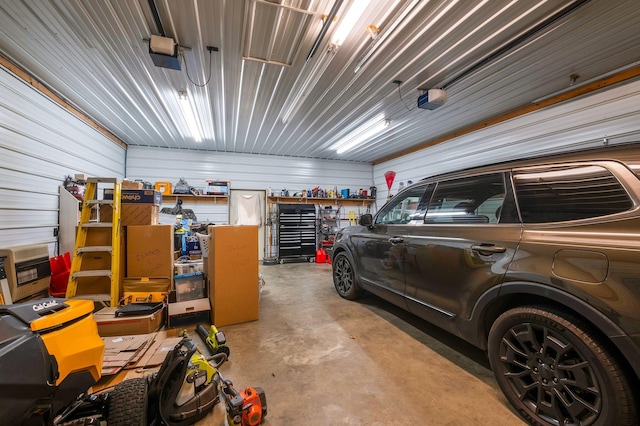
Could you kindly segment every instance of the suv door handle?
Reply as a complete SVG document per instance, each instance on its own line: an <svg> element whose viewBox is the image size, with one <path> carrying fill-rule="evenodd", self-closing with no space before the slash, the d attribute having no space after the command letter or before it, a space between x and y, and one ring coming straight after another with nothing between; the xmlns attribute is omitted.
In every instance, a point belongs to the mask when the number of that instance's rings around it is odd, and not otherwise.
<svg viewBox="0 0 640 426"><path fill-rule="evenodd" d="M404 242L404 238L400 237L392 237L387 240L392 244L399 244Z"/></svg>
<svg viewBox="0 0 640 426"><path fill-rule="evenodd" d="M473 245L472 244L471 249L478 252L483 255L488 255L496 253L503 253L507 250L505 249L507 248L493 245L487 245L481 244L479 245Z"/></svg>

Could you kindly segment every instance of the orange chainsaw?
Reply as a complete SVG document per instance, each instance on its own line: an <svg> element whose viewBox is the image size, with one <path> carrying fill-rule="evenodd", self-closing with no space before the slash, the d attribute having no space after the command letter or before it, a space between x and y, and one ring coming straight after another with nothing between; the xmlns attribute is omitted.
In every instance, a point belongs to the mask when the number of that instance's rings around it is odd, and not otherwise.
<svg viewBox="0 0 640 426"><path fill-rule="evenodd" d="M257 426L262 424L267 413L266 394L260 387L250 387L246 388L241 392L237 391L230 380L223 379L221 383L222 389L228 400L227 407L228 425L253 426Z"/></svg>

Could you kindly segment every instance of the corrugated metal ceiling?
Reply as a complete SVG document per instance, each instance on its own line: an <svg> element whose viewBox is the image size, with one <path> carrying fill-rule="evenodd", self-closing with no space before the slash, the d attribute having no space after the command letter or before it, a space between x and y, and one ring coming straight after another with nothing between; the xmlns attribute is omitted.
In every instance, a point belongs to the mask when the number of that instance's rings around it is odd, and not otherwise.
<svg viewBox="0 0 640 426"><path fill-rule="evenodd" d="M330 40L355 0L155 0L4 0L0 5L0 50L128 144L133 145L372 162L517 107L569 86L575 73L575 84L632 64L640 59L640 9L636 0L591 0L469 73L465 72L537 24L576 1L536 1L372 0L338 49ZM163 32L180 44L181 71L156 67L149 56L148 38ZM384 131L344 154L337 154L333 147L377 116L391 121ZM443 87L448 91L447 104L433 111L415 108L422 89ZM203 138L198 143L189 130L178 92L186 92ZM313 57L306 60L335 2L341 5ZM161 26L157 25L152 12L155 5Z"/></svg>

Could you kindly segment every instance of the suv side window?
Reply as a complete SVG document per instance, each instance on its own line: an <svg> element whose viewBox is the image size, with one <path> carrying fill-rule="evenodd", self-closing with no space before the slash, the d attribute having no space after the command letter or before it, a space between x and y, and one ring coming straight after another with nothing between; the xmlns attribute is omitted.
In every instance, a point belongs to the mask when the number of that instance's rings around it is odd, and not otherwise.
<svg viewBox="0 0 640 426"><path fill-rule="evenodd" d="M420 185L406 190L402 193L393 201L384 206L376 217L375 224L406 224L413 220L421 219L424 214L424 206L428 200L434 185L431 184L427 185ZM425 195L426 201L422 200Z"/></svg>
<svg viewBox="0 0 640 426"><path fill-rule="evenodd" d="M538 168L514 171L514 183L520 212L524 223L539 223L568 221L603 216L623 212L633 207L633 203L625 189L617 179L610 171L599 165L567 165L562 166Z"/></svg>
<svg viewBox="0 0 640 426"><path fill-rule="evenodd" d="M429 205L424 223L469 224L499 223L502 207L507 193L505 185L504 172L484 175L474 176L439 182Z"/></svg>

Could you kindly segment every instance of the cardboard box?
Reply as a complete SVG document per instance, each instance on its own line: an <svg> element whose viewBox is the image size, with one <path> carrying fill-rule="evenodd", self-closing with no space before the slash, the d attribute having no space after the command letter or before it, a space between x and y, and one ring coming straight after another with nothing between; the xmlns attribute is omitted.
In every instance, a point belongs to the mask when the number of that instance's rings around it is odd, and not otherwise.
<svg viewBox="0 0 640 426"><path fill-rule="evenodd" d="M229 191L229 181L210 180L206 180L207 186L205 190L206 194L219 195L228 195Z"/></svg>
<svg viewBox="0 0 640 426"><path fill-rule="evenodd" d="M115 314L117 307L105 307L92 315L98 326L98 331L100 336L118 336L129 335L146 334L154 332L164 325L164 318L165 308L152 314L139 316L126 316L116 317Z"/></svg>
<svg viewBox="0 0 640 426"><path fill-rule="evenodd" d="M106 252L90 252L82 254L82 261L81 270L111 270L111 254Z"/></svg>
<svg viewBox="0 0 640 426"><path fill-rule="evenodd" d="M143 189L143 183L138 181L133 181L124 179L122 182L121 187L123 190L126 189L131 189L138 190Z"/></svg>
<svg viewBox="0 0 640 426"><path fill-rule="evenodd" d="M146 226L127 226L127 254L126 277L173 277L173 237L174 229L173 225L150 225Z"/></svg>
<svg viewBox="0 0 640 426"><path fill-rule="evenodd" d="M86 278L78 278L77 295L88 294L109 294L111 291L111 283L109 278L86 277ZM87 229L85 246L111 246L112 236L112 229L104 227L92 227ZM106 257L111 257L106 253L92 253L83 255L82 270L99 269L111 269L111 261ZM118 300L122 294L122 283L125 273L125 252L126 228L120 227L121 238L120 241L120 266L118 281ZM76 227L76 235L78 228Z"/></svg>
<svg viewBox="0 0 640 426"><path fill-rule="evenodd" d="M137 369L144 368L154 367L162 364L168 353L172 350L182 341L182 337L167 337L165 338L156 338L155 342L151 346L141 358L136 365Z"/></svg>
<svg viewBox="0 0 640 426"><path fill-rule="evenodd" d="M102 376L115 375L130 364L134 363L151 344L153 342L154 334L143 334L139 335L131 335L103 337L102 340L105 345L105 352L103 357Z"/></svg>
<svg viewBox="0 0 640 426"><path fill-rule="evenodd" d="M209 299L205 298L199 299L172 303L168 303L168 327L181 327L187 325L196 324L202 322L209 322L211 314L211 307Z"/></svg>
<svg viewBox="0 0 640 426"><path fill-rule="evenodd" d="M159 213L160 207L152 204L121 204L121 226L148 225L155 225L159 223ZM100 208L100 222L112 222L112 207L108 205L102 205Z"/></svg>
<svg viewBox="0 0 640 426"><path fill-rule="evenodd" d="M153 376L159 370L159 364L155 366L147 365L142 361L151 357L152 353L152 349L155 345L168 339L176 336L181 330L177 329L164 329L157 332L141 336L149 336L151 337L147 342L126 365L125 369L113 375L102 376L95 385L89 388L88 393L91 394L111 388L125 380L133 378L144 378ZM106 338L102 338L106 345ZM168 351L164 350L165 356ZM113 339L118 337L109 337ZM167 344L162 347L167 347Z"/></svg>
<svg viewBox="0 0 640 426"><path fill-rule="evenodd" d="M161 302L166 300L171 286L171 278L153 278L143 277L137 278L127 277L123 279L123 290L125 301L125 303L144 303ZM129 296L132 299L129 301Z"/></svg>
<svg viewBox="0 0 640 426"><path fill-rule="evenodd" d="M85 244L87 246L110 246L112 239L112 229L107 227L96 227L91 229L87 233ZM76 236L77 234L77 226L76 228ZM109 223L112 220L108 220Z"/></svg>
<svg viewBox="0 0 640 426"><path fill-rule="evenodd" d="M209 293L209 298L211 302L211 322L217 326L222 326L256 320L259 318L259 296L258 275L259 271L258 252L258 226L247 226L216 225L208 227L208 251L207 274Z"/></svg>
<svg viewBox="0 0 640 426"><path fill-rule="evenodd" d="M123 226L148 225L157 225L159 222L159 211L160 207L156 205L140 204L122 204L122 213L121 222Z"/></svg>
<svg viewBox="0 0 640 426"><path fill-rule="evenodd" d="M123 189L121 193L121 203L124 204L136 203L141 204L153 204L158 206L162 204L162 194L158 191L151 189L141 189L137 190L133 189ZM104 199L106 200L113 199L113 189L108 188L104 190Z"/></svg>

